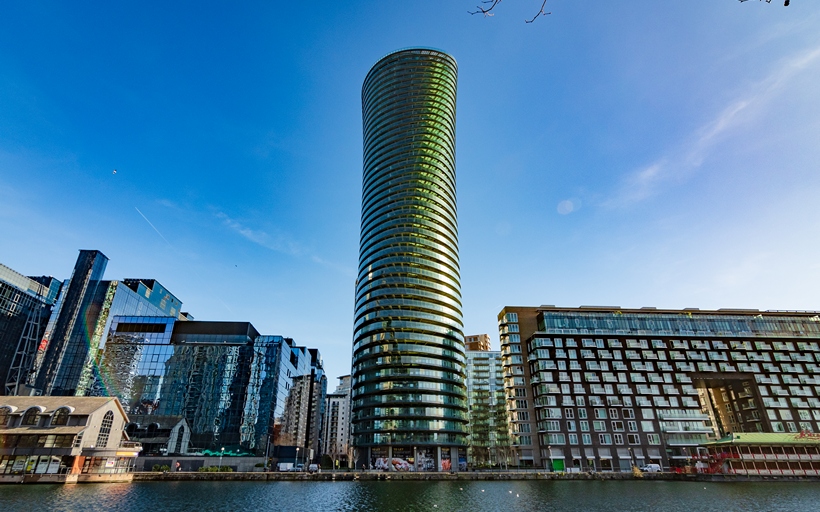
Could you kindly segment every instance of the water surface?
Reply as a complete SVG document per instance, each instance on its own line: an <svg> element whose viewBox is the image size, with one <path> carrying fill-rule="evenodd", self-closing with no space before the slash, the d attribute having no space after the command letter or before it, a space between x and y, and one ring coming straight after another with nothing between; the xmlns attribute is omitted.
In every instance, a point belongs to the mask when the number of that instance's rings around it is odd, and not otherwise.
<svg viewBox="0 0 820 512"><path fill-rule="evenodd" d="M708 483L648 481L533 481L485 482L369 482L145 482L129 484L31 485L0 485L0 502L5 510L108 511L219 511L266 510L309 511L505 511L568 510L584 512L621 510L690 512L711 511L799 511L820 510L820 483Z"/></svg>

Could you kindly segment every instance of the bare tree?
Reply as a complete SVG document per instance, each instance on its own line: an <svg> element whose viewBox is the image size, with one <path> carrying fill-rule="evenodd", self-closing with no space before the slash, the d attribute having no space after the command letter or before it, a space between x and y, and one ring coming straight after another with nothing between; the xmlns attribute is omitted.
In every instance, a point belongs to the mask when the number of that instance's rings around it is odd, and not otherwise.
<svg viewBox="0 0 820 512"><path fill-rule="evenodd" d="M481 3L490 5L488 7L476 6L477 11L467 11L471 14L482 14L487 17L494 16L495 12L491 12L502 0L485 0ZM539 11L530 19L525 20L526 23L532 23L540 16L544 15L545 16L551 14L551 12L545 12L546 0L543 0Z"/></svg>
<svg viewBox="0 0 820 512"><path fill-rule="evenodd" d="M477 14L481 14L486 17L491 17L495 15L493 11L497 5L501 3L501 0L482 0L482 5L476 6L476 11L468 11L468 13L473 15ZM547 0L543 0L539 10L531 19L525 19L525 23L533 23L538 17L553 14L550 12L546 12L545 9ZM784 0L784 6L790 6L790 0ZM771 3L772 0L765 0L766 3ZM738 0L742 3L749 0Z"/></svg>

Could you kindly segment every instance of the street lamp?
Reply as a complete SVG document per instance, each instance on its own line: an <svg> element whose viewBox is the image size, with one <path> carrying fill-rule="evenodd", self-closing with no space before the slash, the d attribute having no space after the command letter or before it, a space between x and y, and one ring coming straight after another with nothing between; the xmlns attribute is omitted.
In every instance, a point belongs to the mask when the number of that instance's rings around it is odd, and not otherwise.
<svg viewBox="0 0 820 512"><path fill-rule="evenodd" d="M219 466L218 471L222 472L222 460L224 453L225 448L223 446L221 449L219 462Z"/></svg>
<svg viewBox="0 0 820 512"><path fill-rule="evenodd" d="M549 468L548 468L550 472L554 471L553 460L551 448L551 444L549 447L548 445L549 457Z"/></svg>
<svg viewBox="0 0 820 512"><path fill-rule="evenodd" d="M635 465L633 454L634 456L633 451L631 447L628 447L628 449L630 457L630 463L632 467L633 469Z"/></svg>
<svg viewBox="0 0 820 512"><path fill-rule="evenodd" d="M300 447L297 447L296 450L296 454L294 464L295 467L294 470L298 469L298 463Z"/></svg>

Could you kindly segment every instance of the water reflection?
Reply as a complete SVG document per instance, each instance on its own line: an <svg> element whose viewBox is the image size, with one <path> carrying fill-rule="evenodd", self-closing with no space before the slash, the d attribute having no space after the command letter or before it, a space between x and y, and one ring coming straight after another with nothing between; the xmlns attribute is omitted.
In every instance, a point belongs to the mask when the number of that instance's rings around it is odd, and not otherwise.
<svg viewBox="0 0 820 512"><path fill-rule="evenodd" d="M532 481L488 482L185 482L122 484L93 484L69 486L0 486L0 500L8 510L29 510L34 502L38 509L64 511L180 511L195 510L203 512L229 510L418 511L524 511L569 509L587 512L618 510L689 512L715 510L723 512L757 510L777 511L814 510L820 495L820 487L810 483L761 483L725 484L670 482L602 482Z"/></svg>

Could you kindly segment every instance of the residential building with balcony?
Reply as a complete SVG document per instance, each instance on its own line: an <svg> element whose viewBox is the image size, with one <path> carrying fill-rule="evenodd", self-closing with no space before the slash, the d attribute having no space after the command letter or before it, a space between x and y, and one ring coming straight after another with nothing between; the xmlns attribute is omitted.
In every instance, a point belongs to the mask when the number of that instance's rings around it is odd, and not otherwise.
<svg viewBox="0 0 820 512"><path fill-rule="evenodd" d="M522 464L571 471L593 470L626 471L633 465L656 463L666 468L680 467L704 443L735 432L819 432L820 424L820 315L816 312L790 312L722 309L717 311L697 310L622 309L617 307L540 307L504 307L498 318L510 420Z"/></svg>
<svg viewBox="0 0 820 512"><path fill-rule="evenodd" d="M327 393L325 412L323 443L324 441L323 453L329 456L333 462L334 468L349 468L353 462L353 450L350 437L351 401L351 377L348 375L340 377L340 383L332 393Z"/></svg>

